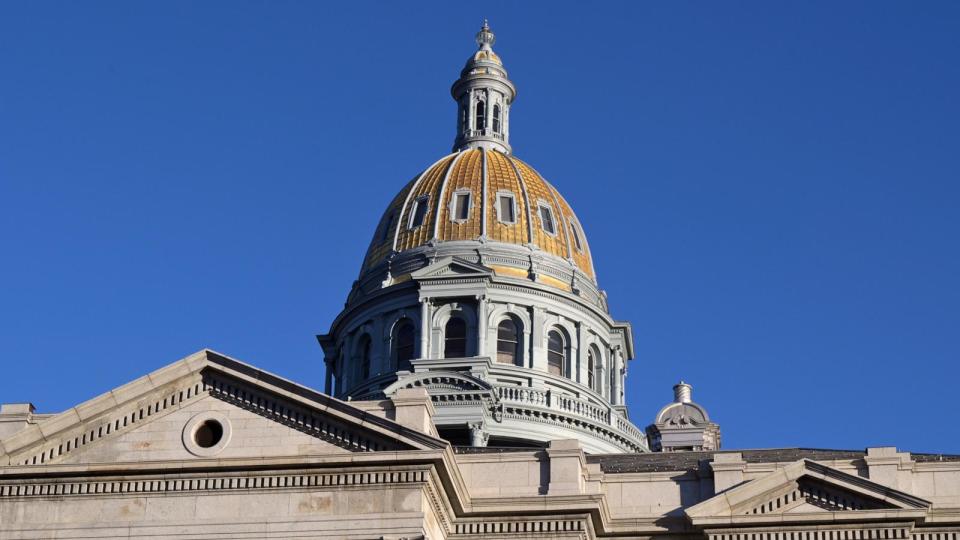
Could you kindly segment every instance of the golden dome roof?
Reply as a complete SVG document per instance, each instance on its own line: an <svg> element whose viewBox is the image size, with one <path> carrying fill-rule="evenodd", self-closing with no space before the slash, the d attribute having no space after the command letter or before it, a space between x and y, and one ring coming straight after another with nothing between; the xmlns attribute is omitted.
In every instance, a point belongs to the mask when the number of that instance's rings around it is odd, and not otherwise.
<svg viewBox="0 0 960 540"><path fill-rule="evenodd" d="M477 62L491 62L501 66L503 65L502 61L498 55L494 51L481 49L475 52L475 54L468 61L468 67Z"/></svg>
<svg viewBox="0 0 960 540"><path fill-rule="evenodd" d="M470 148L445 156L420 174L403 188L389 205L381 219L364 261L363 274L384 261L392 254L444 242L466 241L511 244L562 259L561 264L572 266L595 283L594 269L587 240L572 209L559 192L531 167L519 159L496 150ZM518 269L491 265L497 273L517 277L527 275ZM566 288L565 284L547 283Z"/></svg>

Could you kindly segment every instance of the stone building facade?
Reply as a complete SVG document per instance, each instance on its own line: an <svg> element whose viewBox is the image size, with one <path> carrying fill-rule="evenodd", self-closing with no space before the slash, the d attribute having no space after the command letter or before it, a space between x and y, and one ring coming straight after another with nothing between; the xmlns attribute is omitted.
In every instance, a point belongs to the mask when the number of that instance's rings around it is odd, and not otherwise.
<svg viewBox="0 0 960 540"><path fill-rule="evenodd" d="M343 311L320 339L328 372L323 393L206 349L58 414L38 414L30 404L5 404L0 410L0 539L55 538L144 538L529 539L890 540L960 540L960 456L910 453L887 447L853 451L796 448L740 451L721 449L720 427L692 397L690 384L678 383L674 398L643 432L633 423L624 404L625 376L634 351L630 324L613 319L597 280L587 238L568 201L532 167L514 156L509 142L510 110L518 94L493 46L495 38L486 23L476 37L478 46L450 91L458 107L454 149L404 185L383 214Z"/></svg>

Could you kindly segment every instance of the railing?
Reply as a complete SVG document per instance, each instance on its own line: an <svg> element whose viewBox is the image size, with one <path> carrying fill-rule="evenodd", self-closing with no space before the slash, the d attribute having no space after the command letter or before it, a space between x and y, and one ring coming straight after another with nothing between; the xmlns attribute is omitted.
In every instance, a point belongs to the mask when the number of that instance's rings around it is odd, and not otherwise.
<svg viewBox="0 0 960 540"><path fill-rule="evenodd" d="M570 413L609 425L611 418L611 411L600 406L575 398L563 395L556 395L556 406L559 410Z"/></svg>
<svg viewBox="0 0 960 540"><path fill-rule="evenodd" d="M585 400L547 390L540 390L527 387L511 386L495 386L494 389L498 398L506 404L514 404L556 411L571 416L582 418L599 424L606 425L630 439L643 445L646 439L645 435L628 421L614 411L608 406L598 405Z"/></svg>
<svg viewBox="0 0 960 540"><path fill-rule="evenodd" d="M505 135L502 133L497 133L492 130L488 129L489 130L467 130L464 134L464 138L475 137L491 137L500 140L505 140Z"/></svg>
<svg viewBox="0 0 960 540"><path fill-rule="evenodd" d="M628 421L619 415L614 415L616 418L616 426L619 430L629 434L636 438L641 440L645 440L645 435Z"/></svg>
<svg viewBox="0 0 960 540"><path fill-rule="evenodd" d="M517 402L537 406L546 407L550 407L550 393L525 387L499 386L495 388L498 398L504 401Z"/></svg>

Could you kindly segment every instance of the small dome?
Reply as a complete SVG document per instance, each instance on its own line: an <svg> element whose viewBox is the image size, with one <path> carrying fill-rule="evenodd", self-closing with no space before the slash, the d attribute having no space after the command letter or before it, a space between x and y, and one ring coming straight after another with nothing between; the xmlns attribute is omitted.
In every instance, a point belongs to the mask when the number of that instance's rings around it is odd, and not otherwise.
<svg viewBox="0 0 960 540"><path fill-rule="evenodd" d="M467 61L467 68L472 68L476 62L492 62L502 67L503 64L499 56L494 51L480 49Z"/></svg>
<svg viewBox="0 0 960 540"><path fill-rule="evenodd" d="M408 183L392 201L382 217L364 260L361 276L396 253L444 242L473 241L479 245L496 243L511 244L560 259L559 264L571 266L595 283L593 264L586 237L572 209L560 193L531 167L519 159L496 150L471 148L445 156ZM493 260L488 263L499 273L519 277L523 275L514 268L498 267ZM569 284L556 283L563 289Z"/></svg>

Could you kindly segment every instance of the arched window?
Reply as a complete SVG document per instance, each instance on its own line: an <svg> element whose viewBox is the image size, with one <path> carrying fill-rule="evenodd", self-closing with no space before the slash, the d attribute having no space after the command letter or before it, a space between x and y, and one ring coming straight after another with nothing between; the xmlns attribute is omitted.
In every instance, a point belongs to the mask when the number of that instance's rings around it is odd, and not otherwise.
<svg viewBox="0 0 960 540"><path fill-rule="evenodd" d="M499 104L495 104L493 108L493 129L494 133L500 133L501 125L501 110Z"/></svg>
<svg viewBox="0 0 960 540"><path fill-rule="evenodd" d="M362 380L369 378L371 369L371 353L372 343L370 337L365 334L361 338L359 348L358 346L359 356L359 379Z"/></svg>
<svg viewBox="0 0 960 540"><path fill-rule="evenodd" d="M513 318L509 317L499 323L497 330L497 362L507 364L517 364L517 360L522 360L522 356L520 350L520 330L519 325Z"/></svg>
<svg viewBox="0 0 960 540"><path fill-rule="evenodd" d="M465 101L460 107L461 111L460 124L458 127L458 132L465 131L468 127L468 114L469 106Z"/></svg>
<svg viewBox="0 0 960 540"><path fill-rule="evenodd" d="M602 361L599 352L595 347L591 347L588 351L588 360L587 364L588 372L587 381L590 388L598 393L602 393Z"/></svg>
<svg viewBox="0 0 960 540"><path fill-rule="evenodd" d="M444 358L462 358L467 356L466 347L467 343L466 334L466 324L464 320L458 317L453 317L446 323L445 332Z"/></svg>
<svg viewBox="0 0 960 540"><path fill-rule="evenodd" d="M482 101L478 101L476 105L475 130L482 131L485 127L485 103Z"/></svg>
<svg viewBox="0 0 960 540"><path fill-rule="evenodd" d="M416 331L414 325L409 320L405 319L399 323L394 340L394 344L396 364L397 370L411 371L411 359L413 359L415 352Z"/></svg>
<svg viewBox="0 0 960 540"><path fill-rule="evenodd" d="M548 334L548 372L555 375L563 376L566 362L566 341L561 333L556 330L551 330Z"/></svg>

